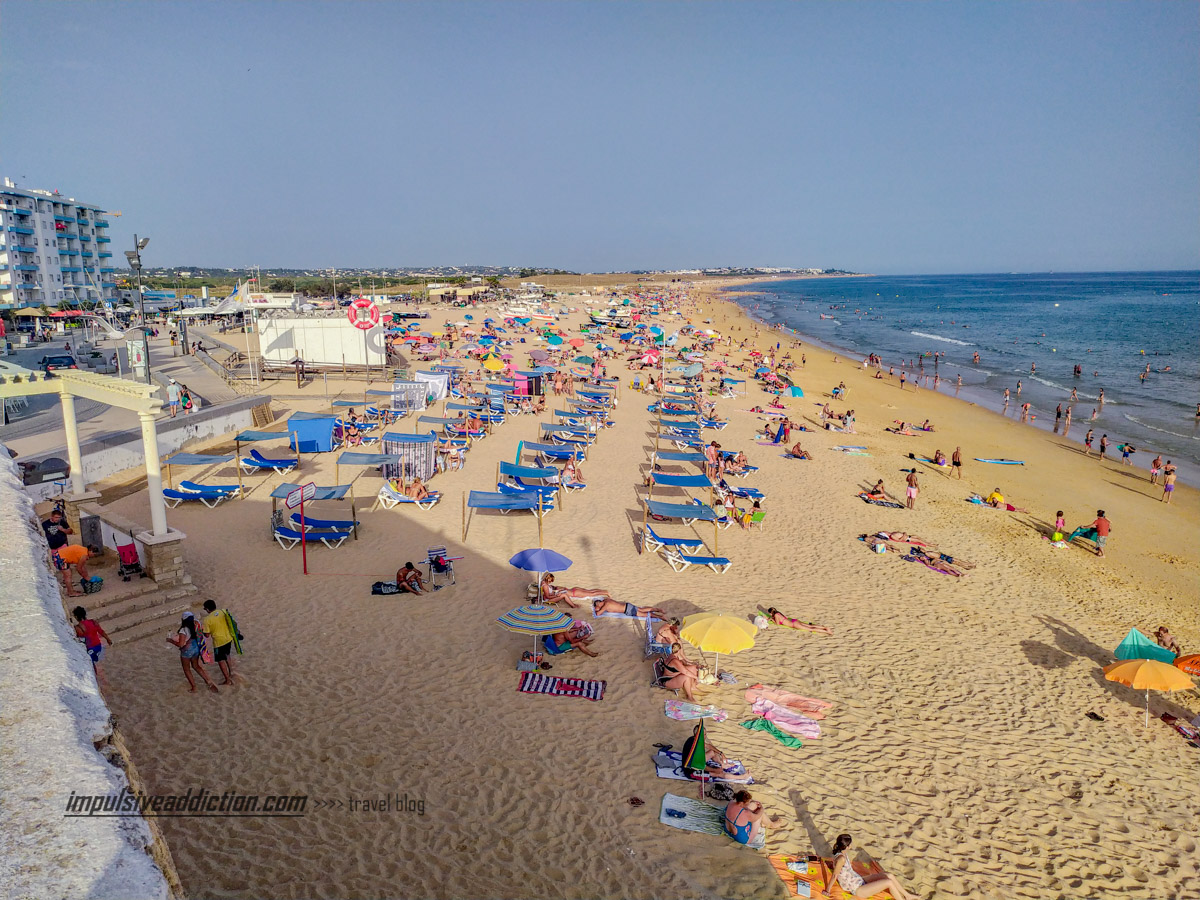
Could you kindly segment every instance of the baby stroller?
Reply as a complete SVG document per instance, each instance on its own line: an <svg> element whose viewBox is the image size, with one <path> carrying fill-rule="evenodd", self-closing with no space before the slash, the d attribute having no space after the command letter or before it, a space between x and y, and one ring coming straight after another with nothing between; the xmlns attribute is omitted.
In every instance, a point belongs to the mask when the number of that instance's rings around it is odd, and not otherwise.
<svg viewBox="0 0 1200 900"><path fill-rule="evenodd" d="M136 546L133 542L127 545L117 547L119 559L119 566L118 573L126 583L130 581L133 574L137 574L143 578L147 576L140 562Z"/></svg>

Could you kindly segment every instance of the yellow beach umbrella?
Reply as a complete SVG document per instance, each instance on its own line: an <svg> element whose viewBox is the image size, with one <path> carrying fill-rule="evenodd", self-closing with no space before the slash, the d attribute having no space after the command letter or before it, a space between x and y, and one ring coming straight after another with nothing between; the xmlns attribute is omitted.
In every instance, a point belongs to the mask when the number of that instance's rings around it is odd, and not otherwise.
<svg viewBox="0 0 1200 900"><path fill-rule="evenodd" d="M483 367L491 371L498 371L504 368L503 362L498 358L494 356L490 356L483 361Z"/></svg>
<svg viewBox="0 0 1200 900"><path fill-rule="evenodd" d="M1146 726L1149 720L1148 699L1150 690L1169 692L1179 690L1185 690L1195 686L1190 677L1174 666L1157 660L1142 659L1120 660L1104 668L1106 680L1117 682L1146 692Z"/></svg>
<svg viewBox="0 0 1200 900"><path fill-rule="evenodd" d="M700 613L684 618L680 635L686 641L704 652L714 652L717 662L713 663L716 674L720 653L732 654L754 646L757 627L752 623L744 619L720 613Z"/></svg>

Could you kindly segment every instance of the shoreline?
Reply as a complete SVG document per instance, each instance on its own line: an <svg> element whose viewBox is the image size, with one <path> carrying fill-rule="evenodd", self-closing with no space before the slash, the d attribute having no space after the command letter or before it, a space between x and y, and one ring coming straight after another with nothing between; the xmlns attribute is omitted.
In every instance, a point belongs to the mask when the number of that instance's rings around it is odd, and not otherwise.
<svg viewBox="0 0 1200 900"><path fill-rule="evenodd" d="M734 299L728 300L749 319L765 329L791 335L827 352L844 355L851 361L860 359L873 351L836 345L780 323L773 323L761 318ZM930 391L994 413L1004 419L1010 419L1002 408L994 408L991 402L1003 396L980 385L966 384L961 388L963 396L945 389L951 380L947 377L939 388L921 387L921 391ZM1089 418L1072 422L1072 431L1078 431L1078 440L1063 436L1050 422L1049 414L1032 416L1029 423L1019 423L1019 404L1012 404L1014 424L1026 424L1054 437L1083 447L1083 437L1089 428L1094 428ZM1189 460L1175 462L1178 474L1178 483L1200 488L1200 466ZM1118 446L1125 440L1116 429L1096 429L1112 435L1110 446L1113 453L1107 458L1120 460ZM1132 468L1149 473L1149 455L1155 451L1138 447L1138 454ZM721 289L722 295L752 297L763 292L746 290L740 285ZM905 369L911 379L915 373Z"/></svg>

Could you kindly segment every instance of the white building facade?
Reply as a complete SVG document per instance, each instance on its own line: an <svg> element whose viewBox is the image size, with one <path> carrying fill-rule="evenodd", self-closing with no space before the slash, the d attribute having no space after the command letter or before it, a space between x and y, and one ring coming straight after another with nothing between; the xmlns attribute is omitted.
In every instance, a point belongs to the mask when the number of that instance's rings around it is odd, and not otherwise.
<svg viewBox="0 0 1200 900"><path fill-rule="evenodd" d="M53 192L19 188L6 177L0 189L0 308L69 304L75 301L113 301L116 295L115 270L107 222L102 209Z"/></svg>

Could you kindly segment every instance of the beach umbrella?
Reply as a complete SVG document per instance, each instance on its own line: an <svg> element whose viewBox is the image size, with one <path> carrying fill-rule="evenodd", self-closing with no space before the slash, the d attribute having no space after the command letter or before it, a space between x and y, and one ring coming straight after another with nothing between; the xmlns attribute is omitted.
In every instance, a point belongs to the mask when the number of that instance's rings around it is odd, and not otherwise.
<svg viewBox="0 0 1200 900"><path fill-rule="evenodd" d="M566 630L574 620L567 613L539 603L520 606L500 616L496 621L505 629L515 633L530 634L534 636L534 655L537 651L537 640L539 636L557 633Z"/></svg>
<svg viewBox="0 0 1200 900"><path fill-rule="evenodd" d="M548 548L531 548L519 552L509 559L510 565L522 570L538 572L538 603L541 604L541 581L543 573L564 571L572 565L572 560Z"/></svg>
<svg viewBox="0 0 1200 900"><path fill-rule="evenodd" d="M473 315L467 314L465 314L463 318L469 321L473 321Z"/></svg>
<svg viewBox="0 0 1200 900"><path fill-rule="evenodd" d="M707 768L706 736L703 717L701 717L694 728L692 745L688 754L681 762L682 767L703 773ZM700 796L703 797L704 780L703 776L700 780Z"/></svg>
<svg viewBox="0 0 1200 900"><path fill-rule="evenodd" d="M804 397L803 390L799 387L795 386L791 386L789 389L790 396L795 397Z"/></svg>
<svg viewBox="0 0 1200 900"><path fill-rule="evenodd" d="M1158 645L1147 637L1136 628L1132 628L1128 634L1114 650L1114 656L1119 660L1135 660L1139 659L1156 660L1166 663L1173 663L1176 657L1176 653Z"/></svg>
<svg viewBox="0 0 1200 900"><path fill-rule="evenodd" d="M562 338L556 335L551 335L547 340L548 345L557 346L562 345L564 342Z"/></svg>
<svg viewBox="0 0 1200 900"><path fill-rule="evenodd" d="M719 613L700 613L686 617L683 621L680 636L694 646L704 652L714 652L716 656L713 671L716 675L720 653L732 654L754 646L757 627L747 620Z"/></svg>
<svg viewBox="0 0 1200 900"><path fill-rule="evenodd" d="M529 351L529 356L535 360L542 360L547 359L549 354L544 350L540 348L535 348Z"/></svg>
<svg viewBox="0 0 1200 900"><path fill-rule="evenodd" d="M1193 675L1200 675L1200 654L1194 654L1186 656L1179 657L1174 660L1174 666L1186 673Z"/></svg>
<svg viewBox="0 0 1200 900"><path fill-rule="evenodd" d="M483 367L491 371L499 371L504 368L504 364L494 356L486 358L483 362Z"/></svg>
<svg viewBox="0 0 1200 900"><path fill-rule="evenodd" d="M591 365L596 361L592 357L586 356L580 356L575 358L574 362L577 363Z"/></svg>
<svg viewBox="0 0 1200 900"><path fill-rule="evenodd" d="M1192 680L1182 671L1174 666L1157 660L1143 659L1130 659L1119 661L1104 668L1105 678L1146 692L1146 711L1145 726L1149 722L1148 700L1150 690L1169 692L1188 689L1194 687Z"/></svg>
<svg viewBox="0 0 1200 900"><path fill-rule="evenodd" d="M581 338L576 337L571 339L568 343L573 347L576 348L582 347L585 341Z"/></svg>

